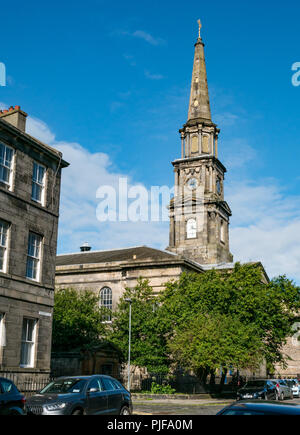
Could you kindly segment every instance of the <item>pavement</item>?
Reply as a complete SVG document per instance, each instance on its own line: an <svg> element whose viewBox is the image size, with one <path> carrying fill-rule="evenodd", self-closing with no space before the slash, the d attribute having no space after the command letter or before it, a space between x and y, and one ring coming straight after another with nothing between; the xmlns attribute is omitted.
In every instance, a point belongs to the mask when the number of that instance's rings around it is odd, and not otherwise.
<svg viewBox="0 0 300 435"><path fill-rule="evenodd" d="M203 399L199 400L179 399L133 399L133 409L135 415L214 415L228 405L234 402L234 400L220 399Z"/></svg>
<svg viewBox="0 0 300 435"><path fill-rule="evenodd" d="M176 415L180 416L185 415L215 415L225 407L235 402L233 399L203 399L199 400L177 399L133 399L133 411L134 415ZM295 404L300 405L300 399L295 399L291 401L285 401L284 404L289 402Z"/></svg>

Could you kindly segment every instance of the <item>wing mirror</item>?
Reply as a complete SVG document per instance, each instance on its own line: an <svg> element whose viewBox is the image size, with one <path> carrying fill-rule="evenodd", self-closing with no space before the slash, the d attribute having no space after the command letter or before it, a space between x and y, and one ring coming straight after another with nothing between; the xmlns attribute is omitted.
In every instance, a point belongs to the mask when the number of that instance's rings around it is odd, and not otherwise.
<svg viewBox="0 0 300 435"><path fill-rule="evenodd" d="M88 393L92 393L99 392L99 389L95 388L90 388L88 391Z"/></svg>

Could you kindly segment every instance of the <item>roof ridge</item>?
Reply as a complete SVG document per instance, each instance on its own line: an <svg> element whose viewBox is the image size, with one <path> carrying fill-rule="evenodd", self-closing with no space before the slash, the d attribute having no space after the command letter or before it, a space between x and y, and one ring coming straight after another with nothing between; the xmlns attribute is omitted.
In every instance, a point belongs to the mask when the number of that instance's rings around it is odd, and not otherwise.
<svg viewBox="0 0 300 435"><path fill-rule="evenodd" d="M59 257L71 255L84 255L96 253L101 253L117 251L127 250L145 248L151 249L155 249L157 248L152 248L145 245L138 245L140 246L135 246L124 248L109 249L103 250L99 250L91 251L70 253L62 254L58 254L57 257Z"/></svg>

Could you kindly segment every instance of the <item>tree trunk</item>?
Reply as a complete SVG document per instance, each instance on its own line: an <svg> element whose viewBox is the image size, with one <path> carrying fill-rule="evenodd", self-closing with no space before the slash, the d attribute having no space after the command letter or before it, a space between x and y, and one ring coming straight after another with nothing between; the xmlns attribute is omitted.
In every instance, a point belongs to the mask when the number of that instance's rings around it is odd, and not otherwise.
<svg viewBox="0 0 300 435"><path fill-rule="evenodd" d="M209 373L209 369L207 368L200 368L202 369L198 369L196 373L197 378L198 378L201 385L204 386L206 385L207 377Z"/></svg>
<svg viewBox="0 0 300 435"><path fill-rule="evenodd" d="M210 373L210 386L215 386L215 380L216 376L215 374L215 370L211 370Z"/></svg>
<svg viewBox="0 0 300 435"><path fill-rule="evenodd" d="M223 390L223 386L224 388L225 381L227 374L228 370L227 368L223 368L221 380L220 387L220 392L224 391Z"/></svg>

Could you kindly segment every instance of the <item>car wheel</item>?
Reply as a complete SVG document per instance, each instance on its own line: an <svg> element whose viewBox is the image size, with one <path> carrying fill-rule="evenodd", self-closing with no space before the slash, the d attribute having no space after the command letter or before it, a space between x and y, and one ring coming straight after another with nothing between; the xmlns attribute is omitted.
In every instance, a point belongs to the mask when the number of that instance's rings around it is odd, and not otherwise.
<svg viewBox="0 0 300 435"><path fill-rule="evenodd" d="M19 412L15 410L11 410L9 414L9 415L14 416L20 416L21 415L20 412Z"/></svg>
<svg viewBox="0 0 300 435"><path fill-rule="evenodd" d="M131 414L129 408L126 406L122 407L122 408L120 412L120 415L129 415Z"/></svg>
<svg viewBox="0 0 300 435"><path fill-rule="evenodd" d="M84 413L79 409L77 409L73 411L71 415L81 415Z"/></svg>

